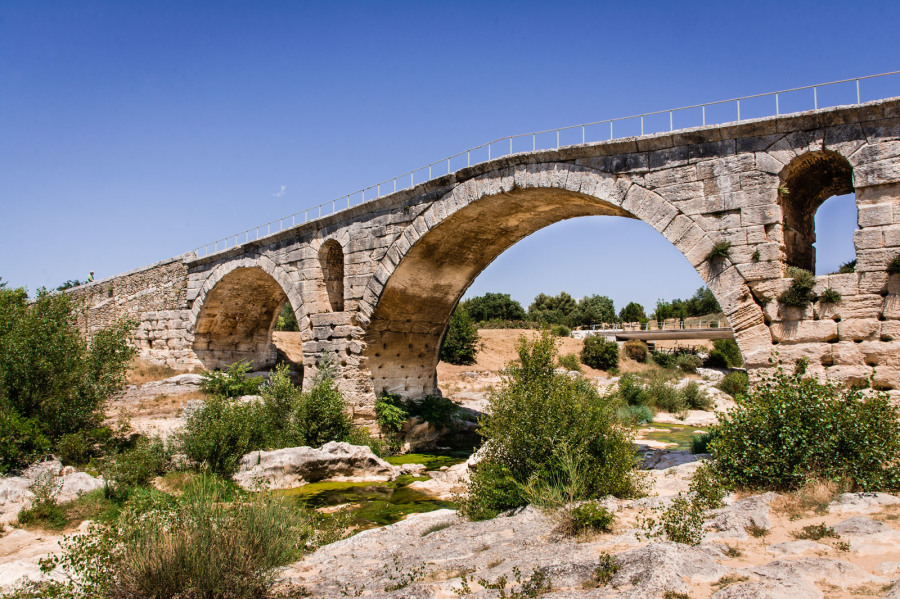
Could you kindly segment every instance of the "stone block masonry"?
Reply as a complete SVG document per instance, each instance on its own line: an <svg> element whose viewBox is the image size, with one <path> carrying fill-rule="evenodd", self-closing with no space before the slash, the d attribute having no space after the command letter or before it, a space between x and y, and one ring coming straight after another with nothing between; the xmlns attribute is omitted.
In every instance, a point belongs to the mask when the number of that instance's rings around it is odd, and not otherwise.
<svg viewBox="0 0 900 599"><path fill-rule="evenodd" d="M436 392L437 355L452 309L476 276L503 251L533 232L564 219L596 214L642 219L679 249L709 286L721 304L750 370L766 370L775 350L789 369L800 358L809 362L809 371L825 378L857 384L872 375L878 388L900 391L900 275L888 275L887 263L900 253L900 98L853 106L662 134L513 155L486 162L238 247L201 258L188 254L71 291L85 303L79 322L87 332L126 316L140 321L134 342L145 358L179 368L217 368L243 358L263 368L275 361L270 337L277 313L287 301L296 312L302 335L305 384L309 383L325 351L336 356L341 386L359 417L371 417L375 396L386 391L413 397ZM816 277L816 293L832 288L842 295L841 303L783 306L776 298L789 287L788 265L810 269L815 263L815 246L814 213L828 196L852 192L856 194L859 229L854 238L857 272ZM710 248L724 240L730 244L727 258L709 260Z"/></svg>

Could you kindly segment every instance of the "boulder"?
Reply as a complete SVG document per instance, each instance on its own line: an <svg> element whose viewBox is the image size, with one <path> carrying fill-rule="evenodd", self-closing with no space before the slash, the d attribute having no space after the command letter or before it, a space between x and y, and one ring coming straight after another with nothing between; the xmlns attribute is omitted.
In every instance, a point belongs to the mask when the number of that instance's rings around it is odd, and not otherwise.
<svg viewBox="0 0 900 599"><path fill-rule="evenodd" d="M703 546L693 547L667 541L652 543L646 546L621 553L616 556L619 569L610 582L613 587L633 585L632 589L622 592L618 597L658 597L668 590L686 594L689 590L688 583L712 583L733 572L732 568L720 564L715 560L721 554L716 547Z"/></svg>
<svg viewBox="0 0 900 599"><path fill-rule="evenodd" d="M377 456L366 446L356 446L343 442L328 442L319 449L308 447L285 448L273 451L255 451L242 457L238 471L233 478L243 489L286 489L298 487L308 483L322 481L349 482L381 482L393 480L399 471Z"/></svg>
<svg viewBox="0 0 900 599"><path fill-rule="evenodd" d="M742 499L730 505L716 510L712 512L713 518L709 526L718 532L714 536L718 538L735 538L742 539L747 538L746 528L753 526L768 530L771 526L768 516L770 511L769 504L778 496L774 493L768 492L760 495L756 495Z"/></svg>
<svg viewBox="0 0 900 599"><path fill-rule="evenodd" d="M900 504L900 499L892 495L884 493L861 493L846 493L842 494L834 501L828 505L828 511L834 513L871 513L879 511L887 506Z"/></svg>

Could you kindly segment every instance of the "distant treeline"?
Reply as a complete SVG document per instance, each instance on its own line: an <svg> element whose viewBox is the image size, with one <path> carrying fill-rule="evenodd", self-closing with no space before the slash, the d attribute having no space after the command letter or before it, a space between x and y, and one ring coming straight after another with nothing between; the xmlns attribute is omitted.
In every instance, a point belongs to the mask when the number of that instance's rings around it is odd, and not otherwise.
<svg viewBox="0 0 900 599"><path fill-rule="evenodd" d="M710 290L706 287L701 287L689 299L658 300L655 311L648 316L643 306L636 302L630 302L617 313L612 299L606 296L590 295L576 301L569 293L562 292L555 296L539 294L526 311L518 301L512 299L509 294L491 293L471 298L460 303L458 309L464 310L473 321L481 323L493 323L499 326L525 326L529 323L539 323L572 327L587 327L594 324L622 322L645 322L652 319L687 318L720 312L721 308Z"/></svg>

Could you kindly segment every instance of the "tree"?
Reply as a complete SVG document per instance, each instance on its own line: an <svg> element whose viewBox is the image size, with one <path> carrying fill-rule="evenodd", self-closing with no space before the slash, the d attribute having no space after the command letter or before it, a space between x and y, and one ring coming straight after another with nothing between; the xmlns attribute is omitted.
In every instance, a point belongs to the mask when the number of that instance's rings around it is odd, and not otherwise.
<svg viewBox="0 0 900 599"><path fill-rule="evenodd" d="M704 286L698 289L690 301L691 306L689 316L701 316L723 311L710 288Z"/></svg>
<svg viewBox="0 0 900 599"><path fill-rule="evenodd" d="M289 301L286 301L277 318L275 330L282 331L296 332L300 330L296 315Z"/></svg>
<svg viewBox="0 0 900 599"><path fill-rule="evenodd" d="M57 291L63 291L72 288L77 287L83 284L85 284L80 281L76 279L74 280L68 280L63 283L57 287Z"/></svg>
<svg viewBox="0 0 900 599"><path fill-rule="evenodd" d="M95 333L89 344L85 341L75 323L72 300L67 294L52 294L42 289L33 303L29 304L25 289L8 289L0 283L0 412L7 412L8 417L0 428L0 439L8 434L7 426L15 429L13 436L32 431L54 445L65 435L83 433L100 426L103 420L103 403L124 386L127 366L136 351L127 344L135 324L123 321ZM22 443L0 453L0 471L10 468L24 446L32 443L24 435Z"/></svg>
<svg viewBox="0 0 900 599"><path fill-rule="evenodd" d="M582 298L578 303L576 310L571 313L569 317L569 322L570 326L589 326L593 324L614 322L617 320L613 300L606 296L594 295L590 295Z"/></svg>
<svg viewBox="0 0 900 599"><path fill-rule="evenodd" d="M462 305L474 321L481 322L492 320L503 320L510 321L526 319L526 314L524 309L518 301L512 300L509 294L493 293L486 294L468 299Z"/></svg>
<svg viewBox="0 0 900 599"><path fill-rule="evenodd" d="M641 304L634 302L629 302L620 312L619 319L624 322L646 322L647 320L643 306Z"/></svg>
<svg viewBox="0 0 900 599"><path fill-rule="evenodd" d="M477 351L478 331L475 323L463 306L458 305L451 315L447 332L443 340L440 352L440 360L455 365L467 365L475 363L475 358Z"/></svg>
<svg viewBox="0 0 900 599"><path fill-rule="evenodd" d="M576 310L577 306L577 302L567 292L562 292L556 296L549 296L542 293L535 297L533 303L529 306L528 315L531 320L542 322L548 324L565 324L570 314Z"/></svg>

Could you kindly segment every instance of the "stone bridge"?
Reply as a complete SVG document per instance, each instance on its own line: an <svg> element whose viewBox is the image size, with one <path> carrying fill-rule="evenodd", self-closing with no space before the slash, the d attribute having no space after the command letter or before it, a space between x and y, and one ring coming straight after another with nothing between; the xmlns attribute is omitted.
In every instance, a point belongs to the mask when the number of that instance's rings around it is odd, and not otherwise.
<svg viewBox="0 0 900 599"><path fill-rule="evenodd" d="M336 353L341 385L358 415L370 414L374 398L384 390L414 397L436 392L438 351L452 309L478 274L502 252L531 233L564 219L593 215L611 215L644 220L679 249L706 282L722 306L749 369L767 368L774 349L787 365L806 357L811 372L855 384L875 373L875 386L889 390L900 386L900 275L889 275L888 263L900 253L900 98L859 105L508 156L485 162L267 237L204 257L190 253L73 290L87 301L81 322L88 331L126 316L140 322L134 341L144 358L180 369L221 367L245 359L262 368L274 362L272 332L279 309L288 301L300 321L306 385L325 351ZM816 292L831 288L843 295L840 304L814 303L805 308L782 305L777 298L792 282L786 275L788 265L814 269L814 212L829 196L855 192L859 229L855 232L856 272L816 277ZM710 250L722 241L730 244L726 258L709 259Z"/></svg>

